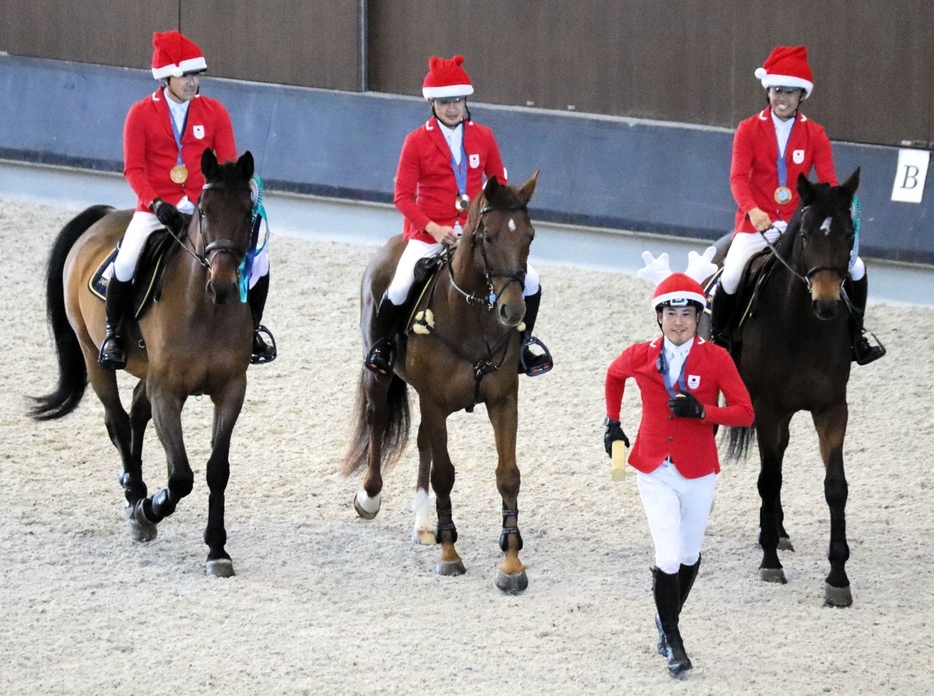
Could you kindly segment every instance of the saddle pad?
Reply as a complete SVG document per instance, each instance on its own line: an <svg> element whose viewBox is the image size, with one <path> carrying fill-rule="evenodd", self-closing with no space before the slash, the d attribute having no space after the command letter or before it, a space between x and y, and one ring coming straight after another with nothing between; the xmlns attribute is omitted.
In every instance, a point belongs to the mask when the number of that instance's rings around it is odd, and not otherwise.
<svg viewBox="0 0 934 696"><path fill-rule="evenodd" d="M157 283L161 274L166 249L164 245L159 250L159 254L154 258L152 263L141 263L138 272L138 277L134 279L134 294L132 306L133 318L138 320L148 306L155 298ZM115 247L99 266L89 280L88 285L90 292L101 300L106 300L106 288L113 274L113 264L120 247Z"/></svg>

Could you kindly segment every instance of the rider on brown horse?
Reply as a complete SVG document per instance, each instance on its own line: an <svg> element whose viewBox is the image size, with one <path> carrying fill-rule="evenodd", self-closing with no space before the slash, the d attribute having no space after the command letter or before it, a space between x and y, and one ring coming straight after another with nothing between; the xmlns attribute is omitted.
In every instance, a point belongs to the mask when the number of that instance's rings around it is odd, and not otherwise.
<svg viewBox="0 0 934 696"><path fill-rule="evenodd" d="M182 213L192 214L204 184L200 163L203 150L212 149L220 162L236 159L236 149L231 121L227 111L219 101L199 95L200 75L207 69L205 58L196 44L176 31L153 34L152 75L165 83L152 94L131 107L124 128L125 177L138 198L136 210L122 240L107 287L106 304L106 336L101 345L99 360L101 367L121 370L126 364L126 352L121 327L133 295L132 289L138 261L150 235L157 230L167 228L177 235L187 230L187 219ZM253 363L264 363L276 358L276 350L261 338L260 322L269 288L268 259L264 250L254 260L253 277L257 279L247 295L254 320Z"/></svg>
<svg viewBox="0 0 934 696"><path fill-rule="evenodd" d="M466 222L469 202L481 192L484 178L496 176L501 184L506 184L506 172L492 130L471 120L465 98L474 92L469 77L462 67L463 56L456 56L450 60L431 57L422 90L432 109L433 115L425 124L408 135L403 146L395 180L395 205L405 217L404 236L407 244L397 266L393 280L379 304L375 331L378 338L366 357L365 367L378 374L390 374L395 362L393 336L400 327L402 308L414 281L415 265L419 259L439 254L443 245L455 245ZM530 376L542 374L552 369L553 361L546 347L532 335L541 299L540 278L532 266L528 264L524 292L526 310L522 332L522 351L519 370Z"/></svg>
<svg viewBox="0 0 934 696"><path fill-rule="evenodd" d="M713 339L722 345L727 345L731 319L736 309L736 299L743 269L751 256L779 238L800 202L795 183L800 172L807 176L813 167L820 182L837 185L829 137L822 127L799 112L799 105L812 93L813 77L804 46L774 48L763 67L754 72L766 89L769 107L739 124L734 138L730 179L731 189L738 204L734 233L712 307L711 330ZM861 366L885 356L886 351L882 345L871 345L865 335L863 320L868 293L866 270L857 248L852 258L846 288L852 306L849 325L853 349L853 359Z"/></svg>

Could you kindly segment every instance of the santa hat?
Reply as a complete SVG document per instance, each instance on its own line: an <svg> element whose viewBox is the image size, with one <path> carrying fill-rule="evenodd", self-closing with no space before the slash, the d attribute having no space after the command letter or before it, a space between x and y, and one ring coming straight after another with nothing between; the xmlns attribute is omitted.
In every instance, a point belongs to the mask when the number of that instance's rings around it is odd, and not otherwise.
<svg viewBox="0 0 934 696"><path fill-rule="evenodd" d="M426 99L465 97L472 94L474 90L468 75L462 67L464 59L463 55L456 55L450 59L437 58L433 56L429 58L429 71L424 79L422 92Z"/></svg>
<svg viewBox="0 0 934 696"><path fill-rule="evenodd" d="M688 267L684 273L672 273L669 266L669 258L667 253L662 254L656 259L649 251L643 252L642 257L647 265L636 273L638 277L654 282L657 286L652 298L653 310L666 302L670 306L685 306L690 302L698 302L703 308L706 304L705 292L700 282L714 273L718 267L711 260L716 252L715 247L709 246L702 256L694 251L689 252Z"/></svg>
<svg viewBox="0 0 934 696"><path fill-rule="evenodd" d="M187 73L191 73L206 70L207 66L204 56L197 45L177 31L173 30L165 32L155 32L152 41L154 49L152 61L152 73L155 79L162 79L172 77L180 77Z"/></svg>
<svg viewBox="0 0 934 696"><path fill-rule="evenodd" d="M802 88L805 92L804 98L809 97L813 88L813 75L807 60L807 50L805 46L777 46L772 51L762 67L755 70L755 77L761 80L762 87L784 86Z"/></svg>

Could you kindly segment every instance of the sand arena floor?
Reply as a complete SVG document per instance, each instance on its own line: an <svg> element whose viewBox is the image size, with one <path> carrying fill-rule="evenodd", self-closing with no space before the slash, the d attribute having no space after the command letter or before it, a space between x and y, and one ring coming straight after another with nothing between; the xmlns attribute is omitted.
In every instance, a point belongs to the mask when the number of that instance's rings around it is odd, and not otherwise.
<svg viewBox="0 0 934 696"><path fill-rule="evenodd" d="M711 518L701 572L682 619L683 634L696 668L687 682L672 683L655 651L650 575L653 548L633 478L613 484L602 445L603 381L606 367L625 345L655 336L647 285L631 276L542 266L544 300L537 332L555 353L558 367L548 376L521 381L519 444L521 525L530 585L524 596L503 596L491 583L499 558L500 503L494 481L495 449L484 409L450 418L450 448L458 473L453 500L466 576L442 579L432 572L439 550L410 543L416 455L414 440L400 464L386 474L382 512L370 523L356 517L350 502L361 481L338 474L348 435L361 348L356 324L358 279L374 248L274 236L272 289L266 318L281 343L278 362L250 370L247 400L234 436L226 521L237 577L223 581L204 576L207 491L203 480L211 416L209 399L190 399L185 412L186 441L196 476L195 490L160 527L158 540L145 545L131 542L122 518L119 460L105 433L101 406L90 390L76 413L59 422L37 424L26 418L27 398L53 387L55 362L44 318L43 269L52 238L74 212L0 200L0 237L7 254L2 302L7 349L0 357L0 692L7 694L489 694L662 693L926 694L934 691L934 593L927 564L934 542L930 453L934 447L934 346L929 336L934 309L871 305L868 323L890 349L884 361L853 371L850 383L850 422L845 457L850 490L847 512L854 605L844 611L821 606L829 529L816 436L806 413L794 419L782 500L796 552L782 554L789 583L778 587L757 582L758 460L725 464ZM165 486L165 457L150 427L143 468L151 491ZM624 404L624 428L634 435L640 415L633 387Z"/></svg>

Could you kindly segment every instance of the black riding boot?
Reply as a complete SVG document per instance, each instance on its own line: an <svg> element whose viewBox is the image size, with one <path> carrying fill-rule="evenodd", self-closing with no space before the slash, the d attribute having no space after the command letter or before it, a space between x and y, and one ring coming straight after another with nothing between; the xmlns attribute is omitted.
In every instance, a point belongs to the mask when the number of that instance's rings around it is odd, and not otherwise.
<svg viewBox="0 0 934 696"><path fill-rule="evenodd" d="M730 323L736 309L737 295L726 293L721 284L716 290L711 309L711 340L722 347L729 348L730 342Z"/></svg>
<svg viewBox="0 0 934 696"><path fill-rule="evenodd" d="M107 284L105 309L106 313L106 319L105 336L100 346L99 359L100 366L106 369L118 370L124 368L127 360L127 356L123 338L121 332L123 321L131 300L133 286L132 281L119 281L112 275Z"/></svg>
<svg viewBox="0 0 934 696"><path fill-rule="evenodd" d="M681 565L678 572L679 580L680 608L682 609L691 590L697 575L701 560L700 555L698 561L691 565ZM667 656L667 640L658 615L656 613L655 620L656 627L659 633L657 648L660 655Z"/></svg>
<svg viewBox="0 0 934 696"><path fill-rule="evenodd" d="M671 676L678 677L693 667L691 662L685 651L681 635L679 631L679 618L681 606L680 573L666 574L657 568L653 568L653 588L656 607L659 618L667 643L666 659Z"/></svg>
<svg viewBox="0 0 934 696"><path fill-rule="evenodd" d="M526 306L526 311L524 319L525 327L521 333L521 350L519 372L531 376L537 376L550 371L553 367L553 359L546 346L538 339L533 337L532 334L541 302L541 289L535 294L524 298ZM532 352L532 346L536 346L540 351Z"/></svg>
<svg viewBox="0 0 934 696"><path fill-rule="evenodd" d="M388 296L384 293L377 310L373 330L374 343L365 359L365 366L371 371L379 375L386 375L392 372L395 360L394 337L402 312L402 307L394 304L389 300Z"/></svg>
<svg viewBox="0 0 934 696"><path fill-rule="evenodd" d="M860 281L849 281L848 286L852 309L849 319L849 325L853 350L853 359L860 365L866 365L884 356L887 351L881 343L875 346L870 344L865 334L863 323L868 293L868 277L864 276Z"/></svg>
<svg viewBox="0 0 934 696"><path fill-rule="evenodd" d="M257 283L248 292L248 299L254 323L254 333L252 343L252 349L251 364L263 364L275 360L277 356L277 345L274 337L269 329L262 325L261 321L269 289L269 274L258 279ZM262 334L268 335L271 341L271 345L264 340Z"/></svg>

